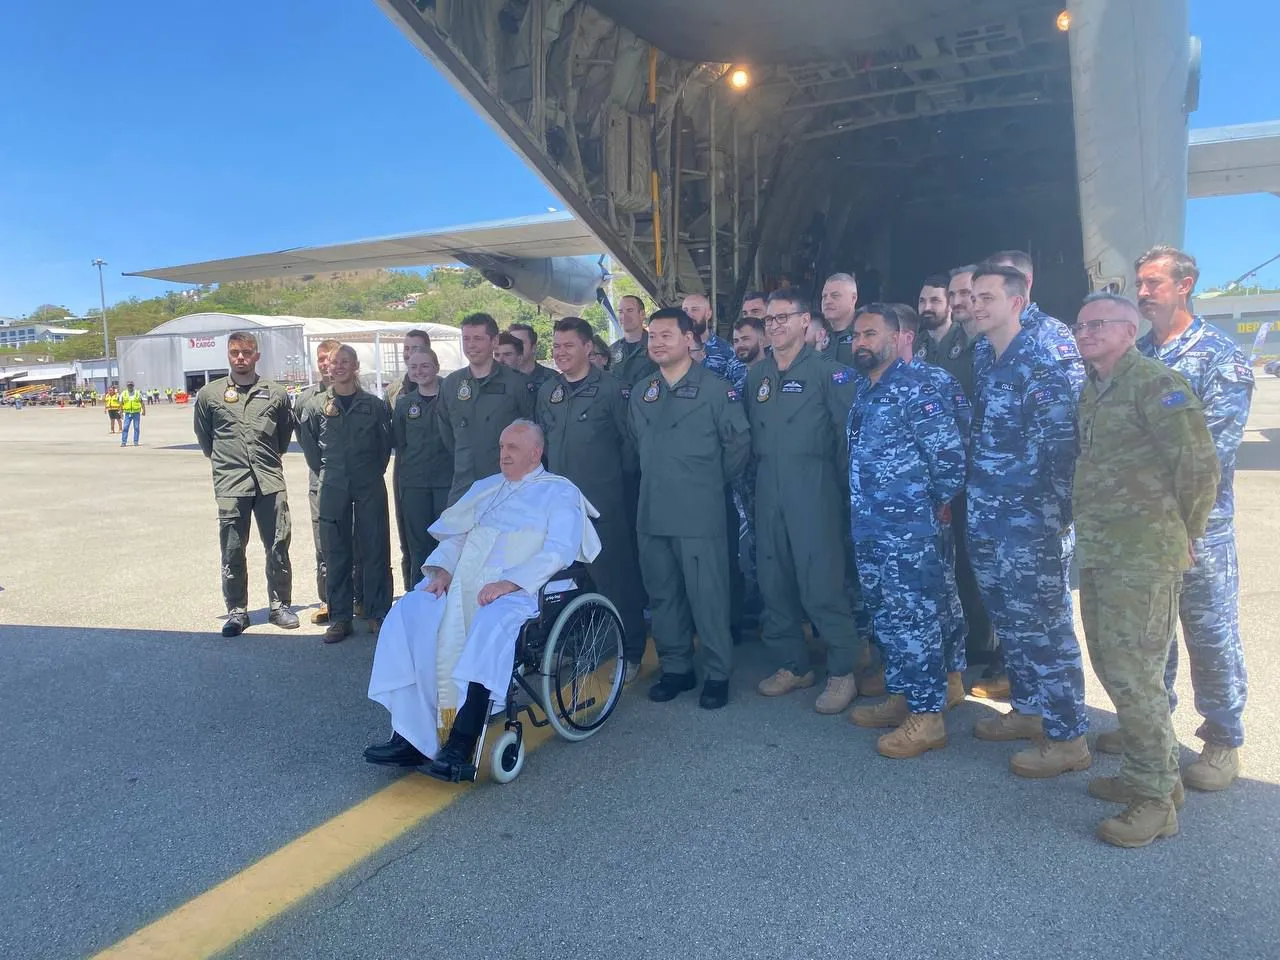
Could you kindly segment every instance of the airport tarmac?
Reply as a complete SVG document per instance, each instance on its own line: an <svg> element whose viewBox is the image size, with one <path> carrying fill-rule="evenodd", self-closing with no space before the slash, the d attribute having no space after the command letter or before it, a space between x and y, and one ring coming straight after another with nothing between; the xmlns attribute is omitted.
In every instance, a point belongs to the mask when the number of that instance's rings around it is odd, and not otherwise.
<svg viewBox="0 0 1280 960"><path fill-rule="evenodd" d="M811 711L814 690L769 702L752 689L768 669L758 643L743 646L728 709L706 714L691 696L660 706L631 691L599 735L579 745L550 740L531 753L517 782L453 788L362 762L362 746L387 734L386 712L365 698L374 638L365 633L326 647L307 617L316 599L303 457L289 454L295 600L304 627L288 632L264 625L263 549L254 536L249 555L251 602L259 622L237 640L222 640L216 519L209 468L191 436L190 407L155 405L142 422L142 447L121 449L102 409L0 408L0 958L112 957L356 958L533 956L706 958L949 957L1276 958L1280 952L1280 623L1276 565L1280 523L1280 381L1262 376L1236 477L1243 628L1251 677L1244 778L1225 794L1188 794L1180 836L1134 852L1107 848L1092 837L1097 820L1119 809L1086 796L1087 773L1037 783L1007 773L1008 746L975 741L968 730L989 706L972 700L949 715L950 746L915 761L888 761L874 754L875 733ZM1189 762L1197 721L1185 672L1175 724ZM1115 725L1109 702L1092 676L1087 693L1096 730ZM1115 772L1117 758L1097 757L1092 773Z"/></svg>

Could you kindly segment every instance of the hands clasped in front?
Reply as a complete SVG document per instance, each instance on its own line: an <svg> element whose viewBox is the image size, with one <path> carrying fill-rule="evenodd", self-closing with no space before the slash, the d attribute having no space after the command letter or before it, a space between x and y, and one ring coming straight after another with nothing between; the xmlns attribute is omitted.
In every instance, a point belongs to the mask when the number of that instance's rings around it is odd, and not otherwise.
<svg viewBox="0 0 1280 960"><path fill-rule="evenodd" d="M438 567L429 567L428 572L429 576L420 583L419 588L438 597L444 596L452 581L452 575L447 571ZM484 585L476 596L480 606L486 606L501 597L521 589L516 584L506 579Z"/></svg>

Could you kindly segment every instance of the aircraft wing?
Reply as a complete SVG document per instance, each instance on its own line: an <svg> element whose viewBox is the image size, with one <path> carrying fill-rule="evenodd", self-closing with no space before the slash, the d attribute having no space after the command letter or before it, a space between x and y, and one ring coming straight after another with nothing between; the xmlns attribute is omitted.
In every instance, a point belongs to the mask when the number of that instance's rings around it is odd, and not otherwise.
<svg viewBox="0 0 1280 960"><path fill-rule="evenodd" d="M426 232L325 246L294 248L277 252L138 271L124 275L149 277L178 283L201 284L291 276L304 277L351 270L439 265L463 262L499 262L515 259L582 256L603 253L606 247L569 212L557 212L441 229Z"/></svg>
<svg viewBox="0 0 1280 960"><path fill-rule="evenodd" d="M1272 121L1191 131L1189 139L1188 170L1188 197L1196 198L1268 192L1280 194L1280 122Z"/></svg>

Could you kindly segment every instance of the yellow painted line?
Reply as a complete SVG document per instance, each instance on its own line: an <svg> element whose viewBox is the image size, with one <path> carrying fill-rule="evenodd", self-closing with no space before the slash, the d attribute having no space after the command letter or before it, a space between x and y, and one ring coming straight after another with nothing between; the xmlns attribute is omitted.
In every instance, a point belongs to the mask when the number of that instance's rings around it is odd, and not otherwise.
<svg viewBox="0 0 1280 960"><path fill-rule="evenodd" d="M395 782L91 958L94 960L203 960L223 952L451 804L467 791L468 785L444 783L415 772ZM524 722L526 755L556 736L549 726L538 728ZM487 732L480 781L488 781L488 749L502 728L500 720ZM646 654L642 676L650 674L656 665L651 646ZM519 790L519 779L508 789ZM639 681L628 690L632 697Z"/></svg>

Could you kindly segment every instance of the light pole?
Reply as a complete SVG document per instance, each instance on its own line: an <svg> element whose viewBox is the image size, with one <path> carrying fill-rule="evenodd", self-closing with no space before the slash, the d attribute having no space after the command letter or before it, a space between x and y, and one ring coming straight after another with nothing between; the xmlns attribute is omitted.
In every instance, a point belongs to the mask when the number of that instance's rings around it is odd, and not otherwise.
<svg viewBox="0 0 1280 960"><path fill-rule="evenodd" d="M101 317L103 328L104 350L104 356L106 371L106 382L109 386L111 380L111 357L107 315L105 303L105 294L102 269L108 263L100 258L96 258L92 261L92 265L97 267L99 274Z"/></svg>

